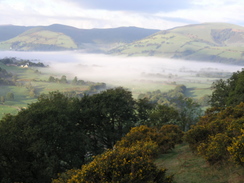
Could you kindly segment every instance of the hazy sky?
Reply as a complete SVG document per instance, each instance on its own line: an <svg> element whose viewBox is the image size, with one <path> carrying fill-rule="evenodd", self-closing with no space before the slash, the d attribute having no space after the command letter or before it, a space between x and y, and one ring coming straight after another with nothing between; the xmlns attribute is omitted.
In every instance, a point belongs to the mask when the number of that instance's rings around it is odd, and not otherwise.
<svg viewBox="0 0 244 183"><path fill-rule="evenodd" d="M160 29L166 29L187 24L209 22L224 22L236 24L244 26L244 0L0 0L0 25L4 25L9 24L30 26L31 25L48 25L56 23L74 26L80 28L107 28L125 26L133 26Z"/></svg>

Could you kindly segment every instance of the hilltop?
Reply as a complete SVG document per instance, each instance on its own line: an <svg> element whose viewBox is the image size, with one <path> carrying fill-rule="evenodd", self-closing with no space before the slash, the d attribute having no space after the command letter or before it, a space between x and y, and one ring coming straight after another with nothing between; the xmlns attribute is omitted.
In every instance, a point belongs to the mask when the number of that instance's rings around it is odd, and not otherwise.
<svg viewBox="0 0 244 183"><path fill-rule="evenodd" d="M137 56L152 56L173 58L191 60L205 61L209 61L221 63L242 64L244 63L244 27L239 26L231 24L221 23L206 23L202 24L197 24L184 26L158 32L148 37L132 43L120 46L115 49L111 50L110 53L118 55Z"/></svg>
<svg viewBox="0 0 244 183"><path fill-rule="evenodd" d="M34 26L27 27L10 25L0 26L0 50L6 50L29 51L47 51L66 50L70 50L79 49L83 50L96 52L109 49L124 43L129 43L146 37L159 31L160 30L146 29L134 27L123 27L107 29L79 29L74 27L58 24L54 24L49 26Z"/></svg>

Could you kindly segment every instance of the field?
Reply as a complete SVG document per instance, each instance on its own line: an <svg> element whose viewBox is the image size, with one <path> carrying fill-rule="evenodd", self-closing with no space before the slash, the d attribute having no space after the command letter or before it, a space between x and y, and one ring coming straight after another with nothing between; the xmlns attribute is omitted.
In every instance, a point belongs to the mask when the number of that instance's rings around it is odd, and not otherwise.
<svg viewBox="0 0 244 183"><path fill-rule="evenodd" d="M56 62L50 67L36 67L23 68L15 66L9 66L0 64L0 67L17 76L17 82L22 84L19 86L12 86L2 85L0 89L0 97L5 96L9 92L14 93L14 101L6 100L3 105L0 101L0 118L6 113L17 113L20 108L25 107L29 104L36 101L38 99L30 95L30 87L34 88L37 96L43 93L47 94L52 91L70 92L74 91L79 94L88 91L90 88L90 84L76 85L70 84L76 75L79 80L83 80L87 82L92 81L93 83L100 82L104 82L108 88L121 86L131 91L135 100L141 94L158 90L162 92L167 92L174 89L178 85L185 85L187 88L186 96L198 99L206 95L210 95L212 91L210 89L213 82L219 79L226 79L232 74L231 70L235 70L237 68L235 67L229 70L230 66L226 66L222 68L222 66L196 62L188 62L172 60L162 60L157 58L153 59L148 59L148 57L138 59L132 58L124 58L112 57L101 55L90 55L70 53L64 54L54 52L55 58L59 56ZM67 76L67 83L53 82L48 82L50 76L60 79L63 75ZM73 64L68 62L72 58L75 60ZM53 58L52 54L48 54L47 53L45 60L49 56ZM35 54L37 59L42 56ZM81 65L74 64L75 63L82 63ZM86 59L86 62L81 62Z"/></svg>
<svg viewBox="0 0 244 183"><path fill-rule="evenodd" d="M243 183L244 177L244 173L243 168L230 164L225 163L223 164L217 164L213 166L208 165L205 160L201 157L191 152L187 144L181 144L183 145L178 145L175 149L170 152L166 154L161 155L155 162L158 167L163 168L168 168L167 174L174 174L174 182L177 183L235 183Z"/></svg>
<svg viewBox="0 0 244 183"><path fill-rule="evenodd" d="M78 93L80 93L90 89L88 85L79 86L75 86L69 83L65 84L59 83L52 83L48 82L48 77L53 76L59 78L63 75L54 74L50 72L51 73L41 73L40 71L36 72L36 71L41 68L22 68L15 66L7 66L0 64L0 67L6 69L8 73L9 72L14 74L17 75L17 82L23 84L20 86L15 86L1 85L0 88L0 96L6 96L6 94L10 92L14 94L14 100L7 100L3 103L5 104L0 103L0 118L1 118L7 113L16 114L21 108L26 107L27 107L27 105L37 101L37 98L29 95L28 85L31 85L35 90L37 95L44 94L46 94L52 91L57 91L66 92L75 91ZM70 81L74 78L70 78L69 82L72 82Z"/></svg>

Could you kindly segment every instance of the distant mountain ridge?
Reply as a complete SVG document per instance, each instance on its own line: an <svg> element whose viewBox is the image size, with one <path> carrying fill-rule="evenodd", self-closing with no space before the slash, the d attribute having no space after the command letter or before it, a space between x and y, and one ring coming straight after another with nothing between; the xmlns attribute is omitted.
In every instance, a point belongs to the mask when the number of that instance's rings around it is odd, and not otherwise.
<svg viewBox="0 0 244 183"><path fill-rule="evenodd" d="M81 29L69 26L59 24L55 24L48 26L31 26L27 27L10 25L0 26L0 50L35 51L50 51L73 50L78 50L86 52L92 52L96 53L101 52L115 55L132 56L152 56L178 59L215 62L220 63L226 63L244 65L244 27L232 24L222 23L204 23L202 24L195 24L178 27L166 30L148 29L133 27L124 27L105 29Z"/></svg>
<svg viewBox="0 0 244 183"><path fill-rule="evenodd" d="M125 27L106 29L79 29L74 27L58 24L54 24L49 26L32 26L28 27L8 25L4 26L0 26L0 50L7 50L36 51L48 51L61 50L84 49L98 50L101 49L109 49L114 46L123 43L129 43L146 37L159 31L154 29L146 29L134 27Z"/></svg>
<svg viewBox="0 0 244 183"><path fill-rule="evenodd" d="M221 23L206 23L202 24L197 24L184 26L158 32L148 37L141 40L136 41L132 43L120 46L110 51L110 53L118 55L137 56L152 56L173 58L191 60L209 61L214 62L223 63L240 64L244 65L244 27L231 24Z"/></svg>

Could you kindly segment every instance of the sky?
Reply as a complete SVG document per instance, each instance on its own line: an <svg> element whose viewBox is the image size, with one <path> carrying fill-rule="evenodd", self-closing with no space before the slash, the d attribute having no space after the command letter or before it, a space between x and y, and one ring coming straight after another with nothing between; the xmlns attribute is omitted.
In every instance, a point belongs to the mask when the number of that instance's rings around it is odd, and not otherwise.
<svg viewBox="0 0 244 183"><path fill-rule="evenodd" d="M244 0L149 0L82 0L0 0L0 25L7 25L34 26L41 25L62 24L86 29L97 28L110 28L126 26L133 26L145 28L164 30L179 26L209 22L225 22L244 26Z"/></svg>

